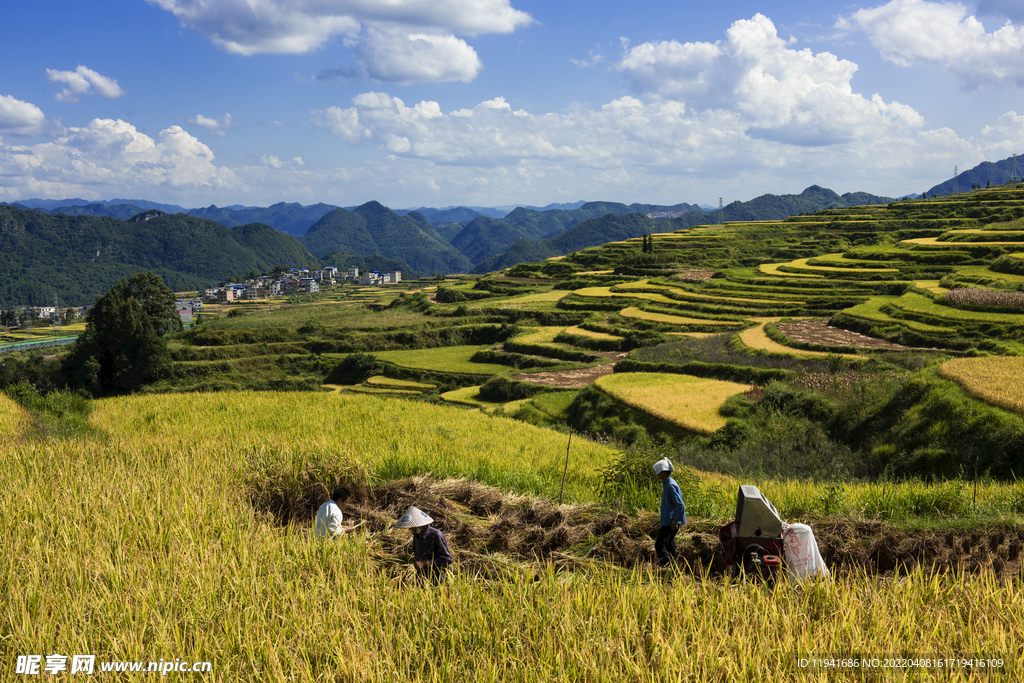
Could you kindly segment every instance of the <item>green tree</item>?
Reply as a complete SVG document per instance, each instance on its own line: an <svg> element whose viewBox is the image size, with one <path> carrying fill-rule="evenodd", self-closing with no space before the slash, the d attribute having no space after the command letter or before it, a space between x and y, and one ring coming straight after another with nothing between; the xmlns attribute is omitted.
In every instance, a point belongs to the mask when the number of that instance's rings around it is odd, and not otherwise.
<svg viewBox="0 0 1024 683"><path fill-rule="evenodd" d="M166 285L160 277L154 273L144 272L132 276L126 281L133 297L141 304L143 310L158 334L163 335L181 331L183 327L177 308L175 295Z"/></svg>
<svg viewBox="0 0 1024 683"><path fill-rule="evenodd" d="M70 388L101 396L129 393L165 374L170 369L170 356L162 330L182 328L179 318L173 326L166 313L169 299L170 308L176 319L173 295L159 277L148 272L118 282L110 291L98 298L89 313L85 331L73 345L61 368L65 380Z"/></svg>

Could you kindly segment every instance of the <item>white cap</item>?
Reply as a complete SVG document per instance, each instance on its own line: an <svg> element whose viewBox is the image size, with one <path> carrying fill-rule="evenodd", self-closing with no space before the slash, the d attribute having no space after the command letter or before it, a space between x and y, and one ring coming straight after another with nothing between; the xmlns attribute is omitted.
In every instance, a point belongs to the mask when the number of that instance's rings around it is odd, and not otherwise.
<svg viewBox="0 0 1024 683"><path fill-rule="evenodd" d="M674 468L672 464L667 457L660 460L653 465L653 470L656 475L664 471L670 472L674 470Z"/></svg>
<svg viewBox="0 0 1024 683"><path fill-rule="evenodd" d="M433 520L432 518L414 506L410 506L404 514L395 522L394 526L399 529L414 528L429 525Z"/></svg>

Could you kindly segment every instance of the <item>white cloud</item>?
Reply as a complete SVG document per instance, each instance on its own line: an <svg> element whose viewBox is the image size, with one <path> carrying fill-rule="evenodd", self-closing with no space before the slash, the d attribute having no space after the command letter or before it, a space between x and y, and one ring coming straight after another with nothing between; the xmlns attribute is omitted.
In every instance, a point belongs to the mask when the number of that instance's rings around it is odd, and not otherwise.
<svg viewBox="0 0 1024 683"><path fill-rule="evenodd" d="M233 124L233 116L229 113L227 113L219 119L207 117L201 114L197 114L195 118L189 119L190 123L203 129L212 135L222 137L226 135L226 130Z"/></svg>
<svg viewBox="0 0 1024 683"><path fill-rule="evenodd" d="M60 71L47 68L47 79L53 83L63 83L68 86L54 96L55 101L72 102L78 102L81 95L94 93L100 96L108 98L117 98L122 96L127 92L119 86L116 80L104 76L82 65L78 65L76 71Z"/></svg>
<svg viewBox="0 0 1024 683"><path fill-rule="evenodd" d="M0 194L11 196L116 196L128 192L166 196L169 192L205 190L226 190L236 185L232 170L215 167L211 150L179 127L173 126L160 132L157 141L138 131L130 124L120 120L94 119L85 127L67 129L65 134L45 143L28 146L0 145L0 168L4 169L0 182Z"/></svg>
<svg viewBox="0 0 1024 683"><path fill-rule="evenodd" d="M36 105L16 99L12 96L0 95L0 133L7 133L19 135L34 135L42 133L46 123L44 114Z"/></svg>
<svg viewBox="0 0 1024 683"><path fill-rule="evenodd" d="M499 198L538 197L537 202L569 197L658 202L693 201L700 197L727 195L747 199L765 192L797 192L812 184L825 184L840 192L862 190L897 196L943 180L937 169L1006 157L1009 138L1024 142L1024 118L1010 112L974 140L948 129L926 130L916 112L877 97L854 99L840 91L836 101L823 100L822 110L840 118L835 125L847 128L821 145L808 144L798 119L778 115L791 111L773 102L763 105L772 111L756 116L745 108L753 98L733 109L694 109L666 96L646 102L634 96L620 97L596 109L579 107L559 113L536 114L514 109L500 96L471 108L445 111L433 100L411 104L385 93L369 92L355 97L349 107L332 107L312 112L312 121L353 145L378 147L391 174L357 172L346 189L352 202L379 196L381 189L368 189L369 194L352 196L360 186L374 188L371 178L401 195L399 206L438 202L502 203Z"/></svg>
<svg viewBox="0 0 1024 683"><path fill-rule="evenodd" d="M372 78L382 81L400 84L432 82L462 81L467 82L475 78L482 65L474 49L463 40L451 35L420 33L409 33L399 30L380 30L369 27L364 38L357 46L358 61Z"/></svg>
<svg viewBox="0 0 1024 683"><path fill-rule="evenodd" d="M455 34L474 36L489 33L509 33L534 21L529 14L513 8L508 0L344 0L299 2L295 0L225 0L215 3L208 0L147 0L176 15L183 26L204 34L222 49L235 54L300 54L318 49L338 36L359 55L360 64L375 79L397 83L430 82L473 79L479 70L480 63L475 50Z"/></svg>
<svg viewBox="0 0 1024 683"><path fill-rule="evenodd" d="M990 33L962 4L924 0L893 0L887 4L855 12L848 18L842 18L837 25L841 28L856 28L865 33L883 58L899 66L930 65L944 70L959 80L965 89L971 90L983 85L1024 87L1024 26L1008 23Z"/></svg>
<svg viewBox="0 0 1024 683"><path fill-rule="evenodd" d="M748 20L737 21L727 30L725 41L690 43L667 41L641 44L627 50L617 66L635 92L659 99L681 101L692 111L730 111L746 122L749 133L762 137L804 145L821 145L856 139L879 129L911 130L923 125L923 118L910 107L896 102L886 103L877 94L869 98L853 91L851 82L858 65L827 52L814 54L809 49L795 50L779 36L771 20L759 14Z"/></svg>
<svg viewBox="0 0 1024 683"><path fill-rule="evenodd" d="M257 158L262 165L275 169L298 168L305 166L305 163L301 157L295 157L290 161L286 160L282 161L276 156L272 155L260 154Z"/></svg>
<svg viewBox="0 0 1024 683"><path fill-rule="evenodd" d="M991 149L998 150L997 154L1003 158L1007 158L1016 152L1021 158L1021 168L1024 169L1024 115L1020 115L1012 110L1002 115L996 124L985 126L981 132L982 138Z"/></svg>
<svg viewBox="0 0 1024 683"><path fill-rule="evenodd" d="M583 59L571 59L568 61L581 68L590 68L606 60L603 54L598 53L592 48L588 53L588 57Z"/></svg>

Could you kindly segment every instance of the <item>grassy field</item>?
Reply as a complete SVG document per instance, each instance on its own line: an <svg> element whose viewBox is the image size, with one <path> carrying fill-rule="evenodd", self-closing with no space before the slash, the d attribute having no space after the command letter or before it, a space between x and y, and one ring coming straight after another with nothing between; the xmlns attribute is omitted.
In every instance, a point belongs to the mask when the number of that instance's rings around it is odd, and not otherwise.
<svg viewBox="0 0 1024 683"><path fill-rule="evenodd" d="M735 326L737 323L726 321L720 321L694 318L644 311L636 307L628 307L618 312L622 317L679 325L695 324L700 325L731 325Z"/></svg>
<svg viewBox="0 0 1024 683"><path fill-rule="evenodd" d="M366 379L366 384L383 387L427 391L437 388L432 384L422 383L405 380L394 379L383 376L374 376Z"/></svg>
<svg viewBox="0 0 1024 683"><path fill-rule="evenodd" d="M662 419L698 433L711 433L725 425L726 419L719 414L719 409L727 398L750 388L746 385L718 380L700 378L677 374L651 373L615 373L599 378L596 382L597 386L624 403L650 413Z"/></svg>
<svg viewBox="0 0 1024 683"><path fill-rule="evenodd" d="M876 297L868 301L843 310L843 313L883 325L899 325L918 332L938 334L952 334L952 328L938 326L911 320L893 318L879 309L889 303L897 301L900 297Z"/></svg>
<svg viewBox="0 0 1024 683"><path fill-rule="evenodd" d="M4 444L0 449L8 484L1 489L0 626L5 673L11 677L17 654L93 653L98 659L211 661L213 670L189 680L500 681L732 681L764 676L779 680L834 680L834 675L796 675L793 655L967 654L1014 658L1011 671L1019 677L1024 594L1020 583L981 575L934 575L919 569L894 581L854 572L807 587L680 575L667 581L644 565L630 571L592 564L518 563L492 556L499 573L487 579L461 564L444 590L417 585L400 557L407 533L381 529L327 544L304 532L312 521L283 526L254 503L253 486L272 492L306 485L317 502L338 475L359 478L356 466L366 467L371 478L429 471L445 476L476 476L512 490L556 495L565 453L564 435L473 412L378 398L320 394L294 398L260 392L179 397L149 396L101 401L91 421L109 439ZM605 447L574 438L567 485L570 500L591 498L595 470L613 454ZM798 494L765 489L783 507ZM0 417L6 425L16 411L0 400ZM956 672L948 680L976 680ZM885 680L918 680L888 674Z"/></svg>
<svg viewBox="0 0 1024 683"><path fill-rule="evenodd" d="M5 395L0 394L0 449L9 448L20 442L30 424L30 417L24 409Z"/></svg>
<svg viewBox="0 0 1024 683"><path fill-rule="evenodd" d="M979 311L964 310L942 305L923 295L910 292L893 301L893 305L903 310L924 313L939 320L974 322L1002 323L1014 325L1024 325L1024 314L1006 313L994 313Z"/></svg>
<svg viewBox="0 0 1024 683"><path fill-rule="evenodd" d="M550 327L531 328L527 328L513 339L525 343L551 343L557 335L565 330L565 326L548 326Z"/></svg>
<svg viewBox="0 0 1024 683"><path fill-rule="evenodd" d="M621 337L601 332L597 332L581 328L577 326L573 326L565 329L565 333L571 335L575 335L593 339L612 340L619 340Z"/></svg>
<svg viewBox="0 0 1024 683"><path fill-rule="evenodd" d="M376 352L375 355L381 360L405 367L446 372L487 375L506 373L509 367L501 365L471 362L470 358L478 351L488 349L487 345L482 346L458 346L429 349L420 349Z"/></svg>
<svg viewBox="0 0 1024 683"><path fill-rule="evenodd" d="M959 358L948 361L940 367L939 372L945 378L954 380L972 394L992 404L1024 414L1024 357L986 357L984 358Z"/></svg>
<svg viewBox="0 0 1024 683"><path fill-rule="evenodd" d="M826 276L819 274L784 272L779 270L780 266L786 266L790 263L774 263L772 264L761 264L758 268L761 273L768 275L788 278L792 277L799 278L823 278Z"/></svg>

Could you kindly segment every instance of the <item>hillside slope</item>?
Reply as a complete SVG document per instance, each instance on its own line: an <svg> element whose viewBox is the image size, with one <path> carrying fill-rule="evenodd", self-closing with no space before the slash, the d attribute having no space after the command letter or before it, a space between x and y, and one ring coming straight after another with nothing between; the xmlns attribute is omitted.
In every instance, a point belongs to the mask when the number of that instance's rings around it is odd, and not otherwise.
<svg viewBox="0 0 1024 683"><path fill-rule="evenodd" d="M416 212L401 216L377 202L369 202L351 211L341 208L331 211L311 227L301 240L313 255L321 256L339 251L360 256L382 255L408 263L411 268L420 272L445 274L472 271L472 263L449 244L422 215Z"/></svg>
<svg viewBox="0 0 1024 683"><path fill-rule="evenodd" d="M0 205L0 306L49 304L57 294L62 305L82 305L90 303L120 279L142 271L156 272L174 290L196 289L233 275L242 276L250 270L264 272L276 265L307 267L318 265L316 259L296 240L266 225L254 224L228 229L215 222L182 214L162 214L156 211L149 220L127 221L106 217L55 215Z"/></svg>
<svg viewBox="0 0 1024 683"><path fill-rule="evenodd" d="M598 213L600 218L571 223L560 236L534 241L524 239L515 242L506 252L493 255L478 264L474 272L482 273L503 269L522 262L534 261L564 255L576 250L655 232L666 232L719 222L719 212L704 213L699 206L682 204L670 207L636 204L627 205L592 201L576 211ZM747 202L734 202L723 208L720 216L726 221L781 220L794 215L830 208L846 208L857 205L890 203L893 199L859 192L840 195L828 189L813 185L798 195L763 195ZM656 220L647 218L646 214L656 210L688 210L684 215L670 219ZM562 219L575 212L544 212L558 215L544 218L548 221ZM529 214L522 214L521 220L533 219ZM514 212L504 220L512 218Z"/></svg>

